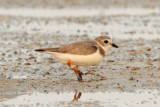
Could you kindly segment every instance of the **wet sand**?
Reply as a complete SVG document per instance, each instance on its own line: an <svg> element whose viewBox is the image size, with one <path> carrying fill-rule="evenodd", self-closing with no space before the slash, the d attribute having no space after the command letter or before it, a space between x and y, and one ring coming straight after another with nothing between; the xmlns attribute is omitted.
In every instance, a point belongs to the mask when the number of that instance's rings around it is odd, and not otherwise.
<svg viewBox="0 0 160 107"><path fill-rule="evenodd" d="M83 67L78 68L84 73L83 77L86 82L82 83L78 83L75 76L73 71L69 69L67 65L60 64L57 60L50 55L38 53L34 52L33 44L25 49L28 51L24 54L10 50L10 53L4 55L4 61L3 66L1 63L1 71L2 69L1 78L1 92L10 91L19 91L19 87L21 91L26 91L30 89L32 90L36 89L37 91L42 89L42 91L47 89L51 91L72 91L74 88L86 91L92 91L99 90L103 91L112 90L129 91L133 91L137 89L157 89L160 85L159 81L160 75L159 70L160 63L159 54L155 54L160 50L159 45L159 39L155 40L146 40L141 39L137 40L115 40L118 44L120 48L117 49L113 48L108 52L104 60L97 66ZM9 57L13 57L16 59L13 61L6 61L5 59L13 59ZM81 36L76 38L82 38Z"/></svg>
<svg viewBox="0 0 160 107"><path fill-rule="evenodd" d="M32 106L29 104L42 106L52 103L48 106L68 106L74 98L75 90L77 90L77 95L80 91L82 94L77 103L73 104L73 106L90 106L94 105L99 106L117 106L121 104L125 106L159 106L160 90L160 53L159 55L160 47L160 29L159 31L160 23L160 10L155 7L159 2L156 3L147 1L142 3L143 5L131 5L134 7L130 8L131 2L126 3L128 7L125 8L120 2L117 2L118 10L115 3L110 3L112 8L107 7L102 11L103 6L102 3L106 3L105 1L96 5L88 1L89 5L79 6L77 5L73 6L74 2L70 4L60 7L47 8L37 4L34 4L34 1L30 3L31 7L27 5L21 7L21 3L15 5L11 2L7 3L6 0L0 8L0 22L2 26L0 26L0 84L0 106L11 106L9 104L17 106L19 104L25 106ZM101 32L109 32L110 36L119 47L118 49L113 48L108 51L104 60L99 65L79 68L83 73L84 82L80 83L77 81L73 71L68 68L68 66L60 63L49 54L43 54L34 52L34 49L49 47L56 47L78 41L93 39L101 34ZM96 99L96 96L100 96L104 94L104 99ZM31 99L36 99L40 97L45 98L37 100L34 104ZM76 11L70 12L70 10L73 10L82 11L76 15ZM140 100L138 102L134 97L139 96ZM94 8L100 5L100 7L94 12ZM56 95L60 100L54 100ZM21 103L17 103L24 99L27 99ZM25 8L26 9L26 13L21 10ZM89 101L91 95L93 99ZM86 13L90 11L90 15ZM50 99L47 103L46 99ZM12 14L17 11L20 11L14 14ZM45 6L50 7L49 4ZM122 101L123 98L127 100Z"/></svg>
<svg viewBox="0 0 160 107"><path fill-rule="evenodd" d="M23 48L29 51L25 52L21 52L14 50L13 52L12 50L5 55L4 56L4 63L0 65L2 70L0 82L1 82L0 87L0 91L3 96L1 99L4 105L3 99L7 99L9 102L17 96L21 96L21 94L31 93L36 92L38 96L40 93L48 93L49 96L51 92L62 93L67 93L74 92L74 90L78 90L78 92L86 93L90 93L94 95L94 93L101 92L116 92L125 93L127 92L132 93L136 93L137 90L142 90L143 93L146 90L150 90L149 92L153 94L154 90L158 91L155 95L155 99L147 101L153 104L155 107L160 103L152 103L153 102L157 102L156 98L160 99L159 98L159 91L160 84L159 80L160 76L160 61L158 53L160 49L159 44L159 39L155 40L134 39L126 40L116 40L115 38L115 42L119 44L119 49L112 48L107 54L104 60L98 66L82 67L78 68L85 74L83 76L84 82L80 83L77 81L73 71L69 69L67 65L60 64L57 60L53 58L49 55L37 53L33 51L34 44L26 46ZM58 101L49 105L59 106L63 104L66 107L73 97L72 93L72 97L68 98L68 100L64 102ZM83 101L83 98L78 100L80 105L89 104L93 105L95 100L88 102ZM78 36L76 38L87 39L87 37L82 36ZM94 104L97 104L103 106L102 102L98 102ZM46 46L53 46L53 44L46 43ZM73 37L69 37L70 41L74 41ZM11 61L12 57L15 57L14 61ZM119 95L118 99L121 99L122 95ZM62 37L57 40L61 40L65 37ZM14 93L15 97L10 98ZM104 105L109 105L106 101ZM117 101L122 103L121 100L117 100ZM128 103L133 105L135 103ZM147 105L149 103L143 103ZM145 100L141 102L145 102ZM42 103L38 103L41 105Z"/></svg>

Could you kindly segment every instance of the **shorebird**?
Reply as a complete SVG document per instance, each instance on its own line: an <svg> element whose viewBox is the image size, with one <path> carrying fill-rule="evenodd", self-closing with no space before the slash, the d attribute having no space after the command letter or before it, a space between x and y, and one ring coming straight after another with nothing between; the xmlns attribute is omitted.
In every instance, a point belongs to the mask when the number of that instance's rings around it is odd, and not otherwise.
<svg viewBox="0 0 160 107"><path fill-rule="evenodd" d="M61 62L61 63L66 64L73 69L77 77L78 81L82 81L82 72L81 72L75 67L71 67L71 65L86 66L99 64L98 63L104 59L105 55L106 52L112 47L118 48L118 46L112 42L111 38L108 36L100 36L95 39L96 40L91 40L79 42L77 42L70 44L55 48L47 48L37 49L34 51L44 53L48 53L50 54Z"/></svg>

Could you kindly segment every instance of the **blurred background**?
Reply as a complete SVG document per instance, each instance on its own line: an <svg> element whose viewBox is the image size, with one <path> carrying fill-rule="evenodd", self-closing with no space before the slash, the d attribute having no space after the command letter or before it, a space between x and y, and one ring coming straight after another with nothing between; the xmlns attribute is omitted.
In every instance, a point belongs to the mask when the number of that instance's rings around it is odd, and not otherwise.
<svg viewBox="0 0 160 107"><path fill-rule="evenodd" d="M156 8L160 6L160 1L158 0L0 0L0 6L6 8L17 8L21 7L34 8Z"/></svg>
<svg viewBox="0 0 160 107"><path fill-rule="evenodd" d="M109 32L112 37L125 38L140 38L138 37L145 38L155 38L159 37L159 26L160 18L159 20L160 10L159 11L160 4L160 0L0 0L0 3L1 33L7 32L7 33L11 32L18 33L30 33L40 35L44 34L49 35L65 35L63 36L80 35L88 36L92 35L91 37L95 36L100 35L101 32Z"/></svg>

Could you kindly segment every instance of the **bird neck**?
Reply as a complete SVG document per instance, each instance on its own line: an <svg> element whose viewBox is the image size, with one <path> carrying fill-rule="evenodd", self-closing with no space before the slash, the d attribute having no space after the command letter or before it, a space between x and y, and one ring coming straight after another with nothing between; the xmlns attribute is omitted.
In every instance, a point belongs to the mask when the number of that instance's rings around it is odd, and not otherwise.
<svg viewBox="0 0 160 107"><path fill-rule="evenodd" d="M110 45L105 47L100 44L97 42L96 42L98 46L99 46L104 50L102 51L106 52L112 47Z"/></svg>

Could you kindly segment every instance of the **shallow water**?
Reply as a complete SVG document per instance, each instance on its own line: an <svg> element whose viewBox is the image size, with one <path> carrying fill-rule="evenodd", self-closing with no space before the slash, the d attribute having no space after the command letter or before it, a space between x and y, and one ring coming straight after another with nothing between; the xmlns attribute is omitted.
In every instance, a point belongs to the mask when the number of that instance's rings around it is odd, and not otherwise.
<svg viewBox="0 0 160 107"><path fill-rule="evenodd" d="M45 17L49 18L60 17L90 17L88 16L92 17L100 15L106 15L104 16L115 15L140 15L156 14L160 12L159 8L152 8L154 9L148 8L149 9L141 8L117 8L119 9L113 8L95 8L70 8L60 9L40 8L12 8L10 9L0 8L0 14L3 15L19 16L32 17Z"/></svg>
<svg viewBox="0 0 160 107"><path fill-rule="evenodd" d="M22 105L24 106L28 106L37 107L47 106L71 106L76 105L85 107L92 106L114 106L123 107L127 106L132 107L130 106L137 107L158 107L160 104L160 91L154 90L138 90L140 91L132 92L97 92L93 93L89 92L74 92L66 93L68 92L58 93L54 92L44 93L40 93L36 92L27 94L22 94L16 95L16 93L14 98L8 98L10 99L4 97L0 99L1 102L0 103L1 106L14 106L14 107ZM10 95L8 94L7 94L8 96Z"/></svg>

